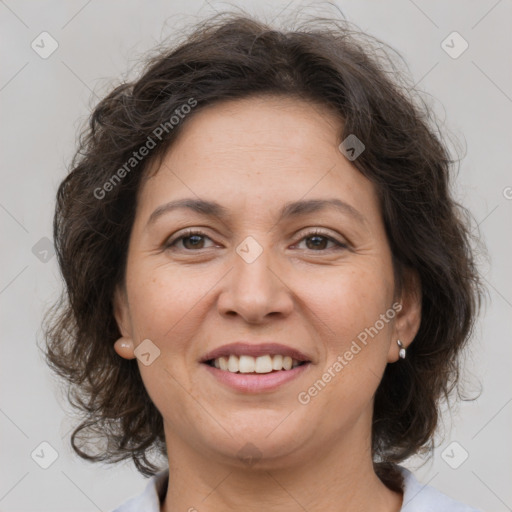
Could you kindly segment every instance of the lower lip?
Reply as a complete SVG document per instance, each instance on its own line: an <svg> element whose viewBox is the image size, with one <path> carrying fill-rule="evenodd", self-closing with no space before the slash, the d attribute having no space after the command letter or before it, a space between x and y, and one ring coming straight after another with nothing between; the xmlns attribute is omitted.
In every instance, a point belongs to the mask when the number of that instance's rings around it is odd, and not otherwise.
<svg viewBox="0 0 512 512"><path fill-rule="evenodd" d="M309 369L310 363L306 363L289 370L284 370L263 374L253 374L235 373L218 369L203 362L203 366L217 379L223 384L236 390L249 393L269 392L274 390L298 377Z"/></svg>

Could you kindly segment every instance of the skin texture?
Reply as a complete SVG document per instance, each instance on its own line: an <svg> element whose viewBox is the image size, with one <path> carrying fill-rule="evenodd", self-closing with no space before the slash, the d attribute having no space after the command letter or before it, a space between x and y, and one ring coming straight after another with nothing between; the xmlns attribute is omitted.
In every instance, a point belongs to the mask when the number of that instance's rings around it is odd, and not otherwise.
<svg viewBox="0 0 512 512"><path fill-rule="evenodd" d="M387 364L399 364L397 338L407 347L418 331L421 311L417 284L396 295L392 259L374 186L338 150L341 121L325 108L294 99L265 97L232 101L207 107L190 118L154 175L141 188L129 247L125 289L116 290L115 316L123 336L114 348L122 358L133 358L136 346L148 337L160 350L160 356L148 367L137 361L147 391L163 416L170 471L169 487L161 512L196 509L202 512L246 510L286 511L400 511L403 496L388 489L373 472L371 456L371 425L373 397ZM207 351L238 340L271 340L300 349L313 362L301 376L271 392L250 395L225 388L198 361ZM308 389L348 349L357 335L375 323L397 301L403 308L306 406L298 402L297 394ZM364 222L331 208L278 222L279 209L289 201L338 198L361 212ZM163 203L183 198L215 200L230 210L224 221L185 210L171 211L146 228L151 213ZM250 265L236 253L237 245L251 235L264 250ZM252 464L242 461L237 453L249 442L256 446L261 458ZM179 240L167 250L164 245L183 234L186 228L200 228L207 237ZM340 247L322 236L332 237L348 247ZM319 237L310 233L316 228L326 232Z"/></svg>

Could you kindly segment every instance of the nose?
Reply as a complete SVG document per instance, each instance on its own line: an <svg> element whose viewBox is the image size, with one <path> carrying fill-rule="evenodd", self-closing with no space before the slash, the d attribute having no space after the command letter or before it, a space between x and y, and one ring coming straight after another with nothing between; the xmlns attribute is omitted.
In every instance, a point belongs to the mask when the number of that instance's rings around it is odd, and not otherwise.
<svg viewBox="0 0 512 512"><path fill-rule="evenodd" d="M280 316L285 317L292 312L294 303L291 289L272 257L272 252L267 246L254 261L250 262L235 252L234 257L234 268L227 274L223 289L218 298L218 311L224 315L239 315L248 323L263 323L270 317Z"/></svg>

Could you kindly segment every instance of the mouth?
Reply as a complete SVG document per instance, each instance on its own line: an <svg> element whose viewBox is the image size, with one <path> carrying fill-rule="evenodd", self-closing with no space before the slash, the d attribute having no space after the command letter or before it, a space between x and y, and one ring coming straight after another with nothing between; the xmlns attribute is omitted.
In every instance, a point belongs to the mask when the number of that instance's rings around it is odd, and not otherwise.
<svg viewBox="0 0 512 512"><path fill-rule="evenodd" d="M201 365L215 381L232 390L244 393L262 393L275 391L286 383L290 382L308 370L314 362L312 357L303 353L296 348L272 342L254 343L240 341L219 347L205 354L200 361Z"/></svg>
<svg viewBox="0 0 512 512"><path fill-rule="evenodd" d="M230 390L240 393L253 394L270 393L281 388L309 370L313 362L308 357L297 350L281 345L272 344L252 345L238 343L216 349L203 358L201 365L214 380Z"/></svg>
<svg viewBox="0 0 512 512"><path fill-rule="evenodd" d="M222 371L238 374L262 375L271 373L286 372L309 363L309 361L295 359L290 356L284 356L280 354L272 355L268 354L255 357L248 355L236 355L232 354L228 356L224 356L204 361L204 364Z"/></svg>

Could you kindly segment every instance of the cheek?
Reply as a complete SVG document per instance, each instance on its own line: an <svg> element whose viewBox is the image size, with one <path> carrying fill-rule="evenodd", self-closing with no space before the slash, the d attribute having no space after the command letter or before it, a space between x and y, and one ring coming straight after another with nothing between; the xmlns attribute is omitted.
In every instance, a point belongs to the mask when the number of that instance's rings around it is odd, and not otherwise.
<svg viewBox="0 0 512 512"><path fill-rule="evenodd" d="M194 359L193 346L189 341L197 335L201 299L216 282L211 276L204 279L194 278L191 274L172 268L168 265L151 266L142 264L137 267L134 265L130 271L128 280L133 327L138 343L145 339L152 340L160 350L160 354L149 367L139 363L139 370L146 389L152 400L167 422L172 423L178 414L184 422L195 421L202 421L200 412L194 409L190 410L190 398L194 393L188 370L189 366ZM194 427L188 425L184 429Z"/></svg>
<svg viewBox="0 0 512 512"><path fill-rule="evenodd" d="M393 280L386 268L377 261L369 260L362 264L353 266L349 269L342 269L337 273L333 274L330 279L326 279L320 291L314 295L315 307L317 313L324 321L326 325L336 336L338 345L336 348L341 349L369 327L373 326L391 305L393 296ZM379 325L385 333L391 324L386 323L384 329Z"/></svg>
<svg viewBox="0 0 512 512"><path fill-rule="evenodd" d="M390 332L393 326L394 311L391 307L393 299L393 281L384 269L377 263L357 268L352 268L350 272L340 272L322 287L322 293L317 293L310 301L313 306L315 315L321 320L318 324L324 344L326 356L320 379L328 384L318 384L318 379L311 379L312 403L322 411L326 408L332 409L332 421L337 422L340 415L355 418L367 409L379 384L386 366ZM343 404L343 409L332 408L332 404ZM380 317L387 312L391 312L384 322Z"/></svg>
<svg viewBox="0 0 512 512"><path fill-rule="evenodd" d="M181 270L167 264L158 266L142 265L133 265L129 281L132 317L136 323L135 332L141 336L163 340L167 335L172 338L172 332L177 330L181 332L186 325L185 319L194 315L194 307L214 286L217 279L209 273L205 275L204 271L199 275L197 271Z"/></svg>

